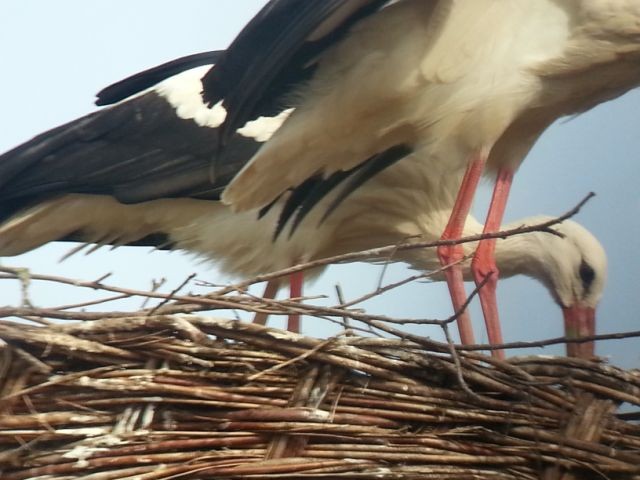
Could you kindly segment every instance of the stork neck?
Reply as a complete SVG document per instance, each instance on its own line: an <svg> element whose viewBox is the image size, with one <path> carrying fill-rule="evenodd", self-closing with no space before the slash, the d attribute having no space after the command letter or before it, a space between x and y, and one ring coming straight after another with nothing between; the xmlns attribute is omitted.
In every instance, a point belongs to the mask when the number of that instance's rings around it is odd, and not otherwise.
<svg viewBox="0 0 640 480"><path fill-rule="evenodd" d="M546 254L550 233L542 232L531 232L511 236L504 239L498 239L496 243L495 256L496 264L500 272L500 277L508 277L520 274L526 275L537 279L546 284L547 280L545 273L548 269L548 257ZM515 228L518 225L512 224ZM509 229L508 225L505 229Z"/></svg>

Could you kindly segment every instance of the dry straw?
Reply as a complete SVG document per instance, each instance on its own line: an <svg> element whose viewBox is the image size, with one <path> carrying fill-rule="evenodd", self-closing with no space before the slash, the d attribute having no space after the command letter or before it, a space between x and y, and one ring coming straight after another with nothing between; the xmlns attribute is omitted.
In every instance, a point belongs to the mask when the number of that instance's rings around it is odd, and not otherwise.
<svg viewBox="0 0 640 480"><path fill-rule="evenodd" d="M600 362L548 357L515 358L507 362L490 361L476 353L447 354L407 340L375 338L346 335L323 341L257 325L194 315L159 315L108 319L62 325L35 326L3 321L0 325L2 364L0 375L0 468L2 480L41 479L269 479L273 478L356 479L640 479L640 425L616 411L622 401L640 405L640 372L626 372Z"/></svg>

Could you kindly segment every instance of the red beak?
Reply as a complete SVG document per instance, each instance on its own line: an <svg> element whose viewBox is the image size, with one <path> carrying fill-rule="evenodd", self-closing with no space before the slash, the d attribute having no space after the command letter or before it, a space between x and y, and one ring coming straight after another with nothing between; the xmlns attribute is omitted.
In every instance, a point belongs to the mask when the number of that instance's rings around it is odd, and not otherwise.
<svg viewBox="0 0 640 480"><path fill-rule="evenodd" d="M592 307L586 307L578 305L570 307L563 307L563 311L565 326L565 336L570 339L588 337L595 335L595 309ZM595 356L595 349L593 341L578 343L567 343L567 354L569 357L590 358Z"/></svg>

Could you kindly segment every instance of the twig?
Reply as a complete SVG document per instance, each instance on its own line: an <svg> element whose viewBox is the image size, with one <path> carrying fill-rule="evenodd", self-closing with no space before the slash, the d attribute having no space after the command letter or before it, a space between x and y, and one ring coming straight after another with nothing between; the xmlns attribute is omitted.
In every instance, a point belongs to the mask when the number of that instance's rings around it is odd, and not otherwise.
<svg viewBox="0 0 640 480"><path fill-rule="evenodd" d="M263 371L250 376L246 379L249 381L254 381L259 378L269 373L275 372L288 366L301 361L312 356L326 347L335 341L337 337L330 337L330 338L320 343L311 349L301 354L286 361L269 368Z"/></svg>
<svg viewBox="0 0 640 480"><path fill-rule="evenodd" d="M523 341L492 345L488 344L464 345L457 346L458 350L470 351L527 348L537 348L559 344L574 343L582 343L594 341L616 340L634 338L640 337L640 330L636 331L632 331L606 334L601 334L576 338L571 338L563 336L539 341Z"/></svg>
<svg viewBox="0 0 640 480"><path fill-rule="evenodd" d="M196 277L196 273L192 273L177 287L172 291L171 291L167 297L150 311L147 315L152 315L169 302L174 299L178 292L184 288L190 281Z"/></svg>
<svg viewBox="0 0 640 480"><path fill-rule="evenodd" d="M468 259L468 257L464 257L464 258L440 268L429 272L413 275L397 282L382 286L379 284L375 291L369 293L345 303L341 301L341 303L335 308L346 308L363 302L415 281L431 277L442 273L453 266L462 263Z"/></svg>
<svg viewBox="0 0 640 480"><path fill-rule="evenodd" d="M51 307L52 310L69 310L102 304L127 298L130 298L130 296L125 294L121 294L101 299L79 303L66 305L61 306Z"/></svg>

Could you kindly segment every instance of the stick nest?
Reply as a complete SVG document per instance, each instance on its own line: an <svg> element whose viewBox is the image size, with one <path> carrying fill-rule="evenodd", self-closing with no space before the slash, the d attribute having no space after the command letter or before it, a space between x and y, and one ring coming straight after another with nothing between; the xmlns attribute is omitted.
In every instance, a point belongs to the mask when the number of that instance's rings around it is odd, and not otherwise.
<svg viewBox="0 0 640 480"><path fill-rule="evenodd" d="M4 480L39 479L136 480L165 479L453 479L640 479L640 429L635 414L618 412L621 403L640 404L640 372L619 370L602 362L550 357L519 357L503 363L474 352L441 351L413 341L344 335L324 341L258 325L194 315L147 315L54 325L36 326L0 321L0 477Z"/></svg>

